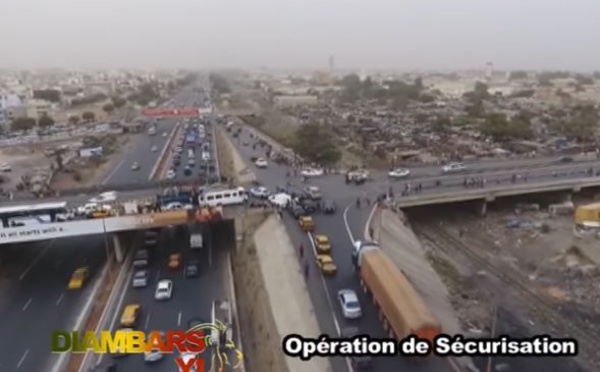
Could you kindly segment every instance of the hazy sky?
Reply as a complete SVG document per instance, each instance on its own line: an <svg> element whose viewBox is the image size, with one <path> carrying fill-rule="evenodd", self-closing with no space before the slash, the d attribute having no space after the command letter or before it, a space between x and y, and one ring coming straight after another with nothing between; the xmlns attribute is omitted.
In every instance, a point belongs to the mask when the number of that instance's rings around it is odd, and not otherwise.
<svg viewBox="0 0 600 372"><path fill-rule="evenodd" d="M600 70L600 0L205 0L0 0L0 67L7 67L233 67L327 67L329 55L334 55L338 68L452 69L482 67L491 60L498 69L530 68Z"/></svg>

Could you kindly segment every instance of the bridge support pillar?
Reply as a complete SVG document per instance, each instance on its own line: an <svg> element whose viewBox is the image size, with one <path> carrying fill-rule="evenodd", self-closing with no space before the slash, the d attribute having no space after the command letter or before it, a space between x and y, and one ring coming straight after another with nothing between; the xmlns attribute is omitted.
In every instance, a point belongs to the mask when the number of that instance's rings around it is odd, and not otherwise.
<svg viewBox="0 0 600 372"><path fill-rule="evenodd" d="M115 259L117 263L122 263L123 261L123 249L122 249L120 236L118 234L114 234L116 235L113 235L113 244L115 252Z"/></svg>
<svg viewBox="0 0 600 372"><path fill-rule="evenodd" d="M479 212L480 216L485 216L487 212L487 203L485 200L481 202L481 204Z"/></svg>

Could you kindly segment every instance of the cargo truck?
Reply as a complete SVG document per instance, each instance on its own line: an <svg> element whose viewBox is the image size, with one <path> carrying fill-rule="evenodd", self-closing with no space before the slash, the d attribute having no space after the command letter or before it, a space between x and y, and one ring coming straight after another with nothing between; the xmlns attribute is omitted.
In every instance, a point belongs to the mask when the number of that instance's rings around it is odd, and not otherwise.
<svg viewBox="0 0 600 372"><path fill-rule="evenodd" d="M431 341L442 332L440 325L406 277L379 246L377 242L356 242L353 256L353 264L360 278L362 288L371 294L375 305L383 322L384 329L390 336L400 340L412 335Z"/></svg>

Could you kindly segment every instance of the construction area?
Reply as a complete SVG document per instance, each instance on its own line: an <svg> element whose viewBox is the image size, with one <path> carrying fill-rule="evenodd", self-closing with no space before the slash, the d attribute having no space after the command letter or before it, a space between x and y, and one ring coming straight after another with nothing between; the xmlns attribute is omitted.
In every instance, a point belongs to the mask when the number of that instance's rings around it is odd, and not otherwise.
<svg viewBox="0 0 600 372"><path fill-rule="evenodd" d="M435 312L447 332L458 330L468 336L478 338L505 335L522 338L537 335L547 335L557 338L575 338L580 346L578 358L556 357L512 357L474 358L473 363L481 371L597 371L600 367L600 292L598 284L600 277L598 243L597 237L581 238L574 234L574 208L590 202L592 198L584 198L565 203L555 204L559 198L549 201L500 201L490 204L487 215L483 217L475 213L475 208L466 204L440 205L399 210L385 209L373 218L372 225L385 250L385 235L394 230L402 230L403 237L395 236L405 242L414 242L411 254L406 247L396 249L410 255L395 260L409 276L429 304L442 301ZM432 278L441 277L443 290ZM438 275L425 274L432 267ZM447 298L452 306L446 306L442 298ZM424 257L419 264L415 262L418 256Z"/></svg>

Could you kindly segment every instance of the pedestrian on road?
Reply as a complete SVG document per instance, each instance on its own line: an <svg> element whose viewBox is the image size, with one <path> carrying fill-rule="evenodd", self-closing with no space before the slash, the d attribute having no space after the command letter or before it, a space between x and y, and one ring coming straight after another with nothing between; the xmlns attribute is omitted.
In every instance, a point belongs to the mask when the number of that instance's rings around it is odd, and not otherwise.
<svg viewBox="0 0 600 372"><path fill-rule="evenodd" d="M299 248L299 250L300 258L303 259L304 248L302 244L301 244Z"/></svg>
<svg viewBox="0 0 600 372"><path fill-rule="evenodd" d="M308 262L305 262L304 265L304 274L305 278L308 278L309 274L309 267Z"/></svg>

